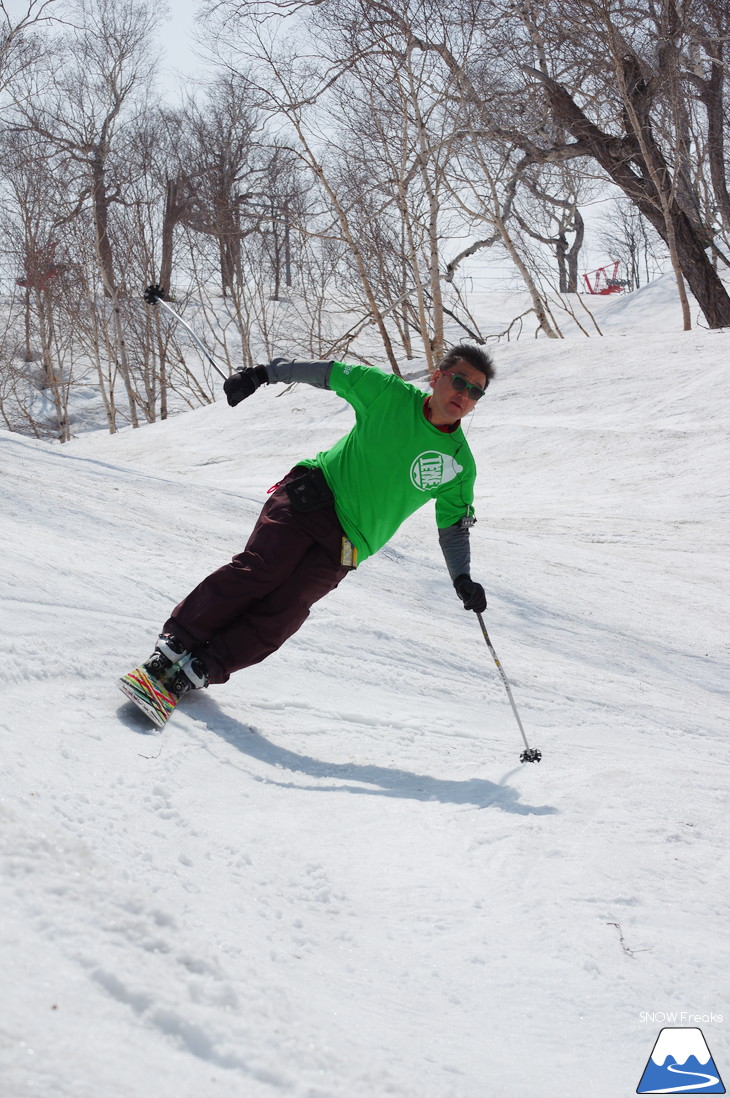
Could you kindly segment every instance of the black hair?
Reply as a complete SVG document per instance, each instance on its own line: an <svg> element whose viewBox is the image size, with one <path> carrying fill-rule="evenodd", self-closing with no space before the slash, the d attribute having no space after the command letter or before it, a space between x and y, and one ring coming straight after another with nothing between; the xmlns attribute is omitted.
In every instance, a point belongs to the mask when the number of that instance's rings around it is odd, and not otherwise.
<svg viewBox="0 0 730 1098"><path fill-rule="evenodd" d="M443 371L455 366L461 361L470 365L485 375L485 389L496 374L493 361L487 352L476 346L470 344L462 343L454 346L446 353L437 368Z"/></svg>

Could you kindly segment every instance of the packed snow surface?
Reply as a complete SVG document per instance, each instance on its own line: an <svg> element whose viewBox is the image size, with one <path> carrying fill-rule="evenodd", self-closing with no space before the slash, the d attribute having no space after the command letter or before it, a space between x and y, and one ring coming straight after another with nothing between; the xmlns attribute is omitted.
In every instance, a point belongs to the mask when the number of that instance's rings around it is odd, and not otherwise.
<svg viewBox="0 0 730 1098"><path fill-rule="evenodd" d="M271 659L187 700L161 735L116 691L115 679L149 654L161 623L192 585L242 547L271 485L299 458L327 447L352 424L352 411L332 393L271 386L233 410L224 402L116 437L93 432L63 447L2 433L2 588L0 1070L3 1098L594 1098L632 1096L661 1028L654 1011L696 1014L721 1074L730 1075L728 889L728 636L730 332L680 331L678 314L651 288L602 308L603 336L497 344L498 377L467 427L479 469L472 572L488 589L487 625L540 765L520 766L521 736L476 620L456 600L439 552L430 504L314 611L300 633Z"/></svg>

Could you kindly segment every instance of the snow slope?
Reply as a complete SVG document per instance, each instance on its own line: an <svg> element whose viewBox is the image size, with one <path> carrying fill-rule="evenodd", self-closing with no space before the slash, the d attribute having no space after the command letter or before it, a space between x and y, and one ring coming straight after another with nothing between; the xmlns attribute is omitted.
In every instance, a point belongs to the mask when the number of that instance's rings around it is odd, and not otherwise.
<svg viewBox="0 0 730 1098"><path fill-rule="evenodd" d="M730 1076L728 902L728 453L730 331L678 333L661 300L635 295L601 315L606 337L498 346L498 379L468 429L480 471L472 571L489 588L488 624L530 739L545 755L540 766L519 766L521 738L475 619L459 608L439 557L430 507L410 520L389 546L318 606L301 632L273 658L188 701L160 736L115 691L114 678L147 655L159 625L190 586L242 545L270 485L299 457L325 447L349 427L352 413L333 394L268 388L233 411L223 403L117 437L92 434L61 448L2 433L2 685L0 1077L5 1098L211 1098L214 1094L252 1098L621 1098L634 1093L662 1022L646 1021L646 1011L695 1014L720 1072Z"/></svg>

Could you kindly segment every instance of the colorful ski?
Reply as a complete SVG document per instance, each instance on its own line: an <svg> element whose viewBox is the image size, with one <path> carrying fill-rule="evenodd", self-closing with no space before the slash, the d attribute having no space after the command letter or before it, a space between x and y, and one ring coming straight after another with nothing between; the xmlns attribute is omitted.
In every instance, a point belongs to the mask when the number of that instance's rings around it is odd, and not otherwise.
<svg viewBox="0 0 730 1098"><path fill-rule="evenodd" d="M149 675L143 666L139 666L118 680L117 684L119 688L160 729L164 726L177 705L178 699L175 695L168 691L164 684Z"/></svg>

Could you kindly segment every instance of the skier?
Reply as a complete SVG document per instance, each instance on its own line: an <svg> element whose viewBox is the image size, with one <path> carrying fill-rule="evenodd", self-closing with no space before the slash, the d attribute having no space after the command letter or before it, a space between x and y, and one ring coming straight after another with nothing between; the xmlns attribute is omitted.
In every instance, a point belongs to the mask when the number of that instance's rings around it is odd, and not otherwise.
<svg viewBox="0 0 730 1098"><path fill-rule="evenodd" d="M473 494L476 466L460 424L463 416L473 410L495 373L490 356L475 346L460 343L447 353L430 379L431 394L377 368L333 362L299 362L277 358L268 364L239 369L223 384L229 405L235 406L265 384L302 382L337 393L351 404L357 417L353 429L330 449L300 462L272 490L243 551L200 583L175 608L163 627L153 654L139 669L120 680L120 687L162 726L179 700L191 690L225 682L233 672L266 659L303 625L313 603L335 588L346 575L385 544L404 520L430 499L435 499L439 542L457 594L466 609L482 613L486 607L485 589L470 576L469 527L474 523Z"/></svg>

